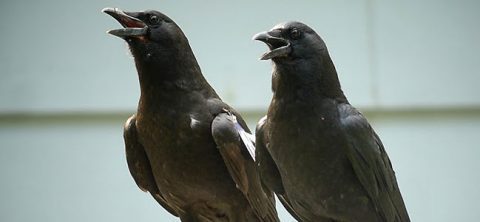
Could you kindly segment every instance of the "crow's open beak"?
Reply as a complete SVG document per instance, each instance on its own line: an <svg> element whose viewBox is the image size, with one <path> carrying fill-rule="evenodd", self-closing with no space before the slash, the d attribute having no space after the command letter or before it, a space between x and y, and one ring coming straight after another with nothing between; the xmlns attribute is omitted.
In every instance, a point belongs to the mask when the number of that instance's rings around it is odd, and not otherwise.
<svg viewBox="0 0 480 222"><path fill-rule="evenodd" d="M120 29L116 29L107 31L107 33L117 36L121 38L131 37L138 36L143 36L147 34L148 28L146 24L142 21L129 14L132 13L124 12L117 8L105 8L101 11L108 14L117 20L124 28Z"/></svg>
<svg viewBox="0 0 480 222"><path fill-rule="evenodd" d="M257 34L253 36L253 40L258 40L263 42L267 44L270 49L270 51L262 55L261 60L266 60L278 57L286 57L291 51L291 45L289 41L284 39L285 38L274 36L279 34L277 30L272 30L274 31L266 32L262 32Z"/></svg>

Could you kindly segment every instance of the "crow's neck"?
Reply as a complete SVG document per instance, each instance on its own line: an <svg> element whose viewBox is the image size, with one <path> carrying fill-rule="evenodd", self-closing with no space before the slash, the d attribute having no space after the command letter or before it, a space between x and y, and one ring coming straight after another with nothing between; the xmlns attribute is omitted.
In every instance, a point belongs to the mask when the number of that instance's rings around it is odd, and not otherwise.
<svg viewBox="0 0 480 222"><path fill-rule="evenodd" d="M307 103L321 99L333 99L341 103L348 102L341 88L334 65L327 52L326 54L315 60L307 59L289 64L279 64L275 63L274 67L272 83L272 88L274 92L274 98L291 99L299 102L303 101Z"/></svg>
<svg viewBox="0 0 480 222"><path fill-rule="evenodd" d="M193 54L192 50L188 47L187 49L177 50L179 52L152 52L150 55L146 54L141 58L135 56L135 60L139 78L141 92L140 103L146 106L165 106L185 102L190 102L190 94L194 93L204 98L218 97L215 92L202 75L200 68Z"/></svg>

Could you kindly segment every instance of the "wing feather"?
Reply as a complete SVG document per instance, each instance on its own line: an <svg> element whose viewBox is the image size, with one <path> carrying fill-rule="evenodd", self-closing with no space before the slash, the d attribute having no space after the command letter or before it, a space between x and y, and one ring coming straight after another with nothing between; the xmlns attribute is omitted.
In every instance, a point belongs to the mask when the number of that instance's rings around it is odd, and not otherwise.
<svg viewBox="0 0 480 222"><path fill-rule="evenodd" d="M237 185L238 189L243 193L256 213L262 221L269 222L275 222L279 221L275 207L275 201L272 192L265 189L261 182L259 175L256 170L254 159L254 150L249 150L256 147L248 135L241 135L249 132L243 120L237 121L238 116L229 111L217 115L212 123L212 135L222 157L232 178Z"/></svg>
<svg viewBox="0 0 480 222"><path fill-rule="evenodd" d="M367 192L375 207L386 221L391 222L405 222L410 221L404 202L398 187L394 171L388 156L384 148L382 143L377 135L371 127L365 117L357 110L348 104L339 105L339 111L341 119L341 123L344 129L347 140L350 145L347 152L348 157L359 180Z"/></svg>
<svg viewBox="0 0 480 222"><path fill-rule="evenodd" d="M127 121L124 128L124 138L126 151L127 163L131 174L138 187L145 192L149 192L156 201L164 208L170 213L175 216L178 216L177 212L172 208L161 194L154 179L152 169L148 158L143 146L140 143L137 138L136 123L136 116L132 115Z"/></svg>

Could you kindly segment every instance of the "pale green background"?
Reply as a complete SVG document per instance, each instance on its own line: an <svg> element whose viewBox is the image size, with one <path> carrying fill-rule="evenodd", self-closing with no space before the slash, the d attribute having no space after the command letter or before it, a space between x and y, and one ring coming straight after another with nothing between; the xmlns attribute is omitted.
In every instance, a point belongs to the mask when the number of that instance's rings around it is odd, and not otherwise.
<svg viewBox="0 0 480 222"><path fill-rule="evenodd" d="M251 41L253 34L270 28L277 23L288 20L298 20L309 24L324 38L337 68L343 88L350 101L366 114L383 141L393 163L399 184L412 221L427 222L480 221L480 148L478 141L480 134L480 0L430 1L325 0L321 1L117 1L67 1L51 0L39 1L11 0L0 2L0 221L13 222L46 221L50 222L79 221L179 221L168 215L149 195L141 192L130 177L125 161L122 134L123 121L135 110L139 94L138 82L134 65L125 43L121 39L105 34L106 30L121 26L113 19L99 11L104 7L118 7L128 10L158 9L173 18L184 30L206 77L224 99L243 113L252 128L265 111L270 99L270 62L257 60L266 49L263 43ZM294 221L279 206L282 221Z"/></svg>

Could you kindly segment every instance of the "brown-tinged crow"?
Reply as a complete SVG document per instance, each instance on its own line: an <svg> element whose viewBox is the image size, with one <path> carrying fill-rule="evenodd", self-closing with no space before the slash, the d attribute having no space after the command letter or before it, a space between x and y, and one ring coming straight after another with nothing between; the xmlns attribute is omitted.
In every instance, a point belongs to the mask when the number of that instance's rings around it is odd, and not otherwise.
<svg viewBox="0 0 480 222"><path fill-rule="evenodd" d="M228 221L233 222L256 221L274 222L278 220L272 192L265 189L255 169L254 157L254 141L247 126L239 113L223 102L204 78L187 39L182 31L172 19L157 11L125 12L118 9L108 8L102 10L119 21L123 28L107 32L126 40L134 58L138 74L141 92L137 113L128 119L124 131L127 161L130 172L140 189L149 192L157 202L172 214L186 222L195 221Z"/></svg>
<svg viewBox="0 0 480 222"><path fill-rule="evenodd" d="M405 222L410 221L389 159L381 141L364 116L350 104L341 89L335 68L324 42L310 27L299 22L288 22L277 25L269 31L257 34L253 38L267 44L270 50L260 58L273 61L273 76L272 81L273 97L266 116L257 124L256 139L256 150L260 173L267 186L275 192L292 215L301 221L310 222L336 221L349 222L357 221L366 222Z"/></svg>

